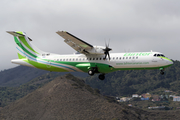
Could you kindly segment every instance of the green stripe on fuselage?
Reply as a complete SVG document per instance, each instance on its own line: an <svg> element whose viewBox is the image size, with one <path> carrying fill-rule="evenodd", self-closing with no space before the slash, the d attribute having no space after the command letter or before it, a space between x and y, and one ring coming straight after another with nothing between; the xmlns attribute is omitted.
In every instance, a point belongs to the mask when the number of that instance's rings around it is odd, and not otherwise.
<svg viewBox="0 0 180 120"><path fill-rule="evenodd" d="M49 65L47 64L40 63L27 59L25 60L24 61L32 65L37 68L49 71L62 72L69 72L67 70L57 67L51 65L51 62Z"/></svg>
<svg viewBox="0 0 180 120"><path fill-rule="evenodd" d="M160 56L159 57L170 61L173 62L173 61L168 58Z"/></svg>

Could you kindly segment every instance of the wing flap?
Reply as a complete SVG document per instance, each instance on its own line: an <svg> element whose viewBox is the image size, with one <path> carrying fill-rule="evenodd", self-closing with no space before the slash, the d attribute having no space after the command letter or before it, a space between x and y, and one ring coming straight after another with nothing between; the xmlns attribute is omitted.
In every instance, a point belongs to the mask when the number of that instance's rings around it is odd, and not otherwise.
<svg viewBox="0 0 180 120"><path fill-rule="evenodd" d="M89 50L93 48L93 46L88 43L87 43L84 41L69 33L64 31L57 31L59 32L55 32L66 40L63 41L66 43L74 49L79 52L84 54L88 54L87 50Z"/></svg>

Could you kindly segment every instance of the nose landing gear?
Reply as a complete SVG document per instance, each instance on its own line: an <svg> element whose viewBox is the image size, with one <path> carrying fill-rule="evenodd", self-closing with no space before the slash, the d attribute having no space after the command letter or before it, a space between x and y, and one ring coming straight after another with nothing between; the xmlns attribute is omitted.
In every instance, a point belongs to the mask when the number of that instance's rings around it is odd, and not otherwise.
<svg viewBox="0 0 180 120"><path fill-rule="evenodd" d="M161 76L162 75L164 75L164 68L159 68Z"/></svg>
<svg viewBox="0 0 180 120"><path fill-rule="evenodd" d="M160 74L163 75L164 75L164 71L160 71Z"/></svg>

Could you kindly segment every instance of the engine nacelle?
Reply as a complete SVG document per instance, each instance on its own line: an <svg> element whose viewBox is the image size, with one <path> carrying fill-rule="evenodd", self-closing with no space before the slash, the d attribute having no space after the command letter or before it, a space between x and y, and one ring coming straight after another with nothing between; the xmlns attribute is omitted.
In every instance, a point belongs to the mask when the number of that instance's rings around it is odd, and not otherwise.
<svg viewBox="0 0 180 120"><path fill-rule="evenodd" d="M104 50L102 50L106 48L102 46L93 46L93 48L89 50L86 51L89 52L91 54L98 54L99 55L104 54Z"/></svg>

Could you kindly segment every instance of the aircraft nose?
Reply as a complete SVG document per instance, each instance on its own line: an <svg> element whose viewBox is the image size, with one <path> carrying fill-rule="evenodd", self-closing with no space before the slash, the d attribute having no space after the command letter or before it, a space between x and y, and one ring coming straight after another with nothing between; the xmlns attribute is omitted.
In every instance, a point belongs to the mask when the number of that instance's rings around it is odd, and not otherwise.
<svg viewBox="0 0 180 120"><path fill-rule="evenodd" d="M173 65L173 61L169 59L168 59L166 63L169 65Z"/></svg>

